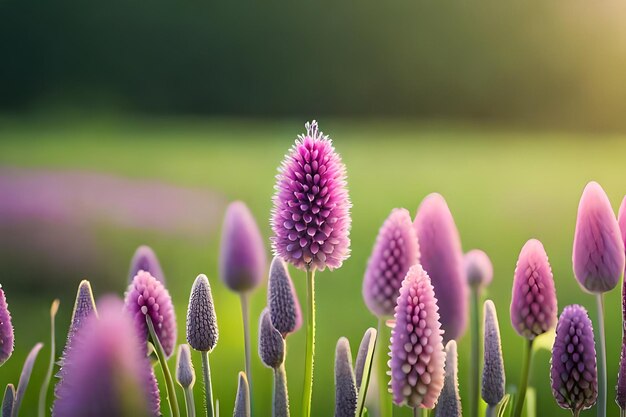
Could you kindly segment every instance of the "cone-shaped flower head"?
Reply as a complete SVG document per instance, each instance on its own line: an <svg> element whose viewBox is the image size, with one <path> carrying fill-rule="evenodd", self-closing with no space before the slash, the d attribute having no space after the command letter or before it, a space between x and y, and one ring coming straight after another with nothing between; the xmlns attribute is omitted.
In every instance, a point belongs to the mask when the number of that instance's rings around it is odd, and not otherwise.
<svg viewBox="0 0 626 417"><path fill-rule="evenodd" d="M193 365L191 358L191 354L189 345L185 344L181 344L178 348L177 360L176 369L176 379L180 386L184 388L194 387L193 386L195 382L195 373Z"/></svg>
<svg viewBox="0 0 626 417"><path fill-rule="evenodd" d="M486 287L491 283L493 276L493 266L487 254L483 250L475 249L468 252L464 255L464 264L467 281L470 287Z"/></svg>
<svg viewBox="0 0 626 417"><path fill-rule="evenodd" d="M584 290L593 293L601 293L613 289L619 281L624 271L625 261L624 244L617 221L607 196L599 184L591 181L585 188L579 203L573 250L573 263L574 273L579 283Z"/></svg>
<svg viewBox="0 0 626 417"><path fill-rule="evenodd" d="M535 239L530 239L523 247L520 253L515 270L510 311L511 321L514 328L522 337L530 340L554 327L557 320L557 308L556 293L551 269L547 255L541 242Z"/></svg>
<svg viewBox="0 0 626 417"><path fill-rule="evenodd" d="M335 366L335 417L351 417L355 416L357 404L357 391L354 372L353 373L351 352L349 342L345 337L341 337L336 345Z"/></svg>
<svg viewBox="0 0 626 417"><path fill-rule="evenodd" d="M465 332L467 321L468 297L468 287L463 269L463 256L459 234L446 202L441 195L435 193L427 196L422 202L419 208L414 222L420 247L420 261L431 280L439 303L439 308L445 341L459 338Z"/></svg>
<svg viewBox="0 0 626 417"><path fill-rule="evenodd" d="M154 251L149 246L143 245L137 248L131 260L129 275L129 284L130 284L139 271L145 271L149 273L164 285L165 285L165 277L158 259Z"/></svg>
<svg viewBox="0 0 626 417"><path fill-rule="evenodd" d="M260 285L266 272L267 260L263 239L255 219L247 206L242 201L235 201L227 207L222 230L219 265L220 277L227 287L233 291L241 293L249 291Z"/></svg>
<svg viewBox="0 0 626 417"><path fill-rule="evenodd" d="M366 305L373 314L379 317L384 316L392 316L402 281L411 266L419 262L419 247L416 233L409 212L405 209L394 209L384 223L379 231L372 253L368 263L363 283L363 295Z"/></svg>
<svg viewBox="0 0 626 417"><path fill-rule="evenodd" d="M281 366L284 360L285 354L285 342L280 332L272 325L269 311L266 307L261 314L259 325L259 336L258 345L259 355L263 363L268 367L275 369Z"/></svg>
<svg viewBox="0 0 626 417"><path fill-rule="evenodd" d="M14 332L11 320L11 317L6 300L4 291L0 284L0 366L6 362L12 354L14 346Z"/></svg>
<svg viewBox="0 0 626 417"><path fill-rule="evenodd" d="M199 351L211 351L216 345L219 337L216 315L210 285L206 276L201 274L195 280L191 290L187 314L186 331L187 341L192 348Z"/></svg>
<svg viewBox="0 0 626 417"><path fill-rule="evenodd" d="M623 337L622 344L620 360L620 364L618 372L618 376L616 390L616 402L621 409L626 409L626 338Z"/></svg>
<svg viewBox="0 0 626 417"><path fill-rule="evenodd" d="M115 416L126 417L159 415L159 394L152 367L141 346L143 342L138 338L134 323L120 300L114 297L103 299L99 306L99 318L94 315L88 317L84 326L73 338L73 348L69 351L64 363L65 373L63 383L57 392L52 414L56 417L90 416L94 417Z"/></svg>
<svg viewBox="0 0 626 417"><path fill-rule="evenodd" d="M366 331L361 341L357 355L354 368L355 368L355 378L357 386L357 390L360 390L361 385L364 372L365 368L368 351L371 340L377 336L377 332L375 328L370 328L366 330Z"/></svg>
<svg viewBox="0 0 626 417"><path fill-rule="evenodd" d="M274 235L271 239L275 254L301 269L311 268L322 270L339 268L349 256L351 218L349 213L351 205L348 195L345 166L333 147L331 139L318 130L317 121L305 124L306 134L300 135L282 163L277 176L271 222Z"/></svg>
<svg viewBox="0 0 626 417"><path fill-rule="evenodd" d="M553 395L560 407L571 410L573 413L589 408L595 404L597 397L597 374L595 345L592 324L585 309L578 305L566 306L559 319L556 330L556 336L552 350L551 367L551 383Z"/></svg>
<svg viewBox="0 0 626 417"><path fill-rule="evenodd" d="M461 401L459 392L458 379L458 361L456 341L452 340L446 344L445 350L446 354L445 365L445 380L443 388L437 404L435 415L437 417L462 417L462 412Z"/></svg>
<svg viewBox="0 0 626 417"><path fill-rule="evenodd" d="M301 327L302 321L301 309L292 280L288 272L287 266L280 257L275 257L271 262L267 295L271 321L273 325L285 338L287 334L297 331Z"/></svg>
<svg viewBox="0 0 626 417"><path fill-rule="evenodd" d="M169 357L172 355L176 342L177 331L175 314L171 298L169 293L162 283L152 276L149 272L143 271L139 271L126 291L125 300L125 307L130 313L134 319L140 336L147 342L149 337L148 327L146 321L146 315L149 315L155 328L156 334L163 346L165 354Z"/></svg>
<svg viewBox="0 0 626 417"><path fill-rule="evenodd" d="M484 313L483 311L484 322L483 326L484 332L484 342L482 382L481 392L483 400L488 404L494 406L500 403L505 394L505 373L498 319L496 309L494 304L490 299L484 302Z"/></svg>
<svg viewBox="0 0 626 417"><path fill-rule="evenodd" d="M238 381L238 388L235 402L235 406L234 410L233 417L250 417L250 397L248 381L245 372L239 372Z"/></svg>
<svg viewBox="0 0 626 417"><path fill-rule="evenodd" d="M411 267L403 282L395 311L395 325L392 331L389 364L391 371L391 379L390 386L394 402L398 405L407 405L411 407L433 408L441 392L444 382L444 369L445 357L442 333L437 300L428 273L418 264Z"/></svg>

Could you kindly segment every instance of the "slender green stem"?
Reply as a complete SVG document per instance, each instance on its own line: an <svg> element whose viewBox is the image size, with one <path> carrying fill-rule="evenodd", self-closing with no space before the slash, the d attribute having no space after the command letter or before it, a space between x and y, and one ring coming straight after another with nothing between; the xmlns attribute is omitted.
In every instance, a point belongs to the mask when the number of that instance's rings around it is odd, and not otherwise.
<svg viewBox="0 0 626 417"><path fill-rule="evenodd" d="M380 343L377 343L375 348L376 362L376 368L377 374L379 395L380 417L392 417L393 409L391 396L388 389L389 378L387 374L387 362L388 358L387 354L388 345L384 342L389 340L389 329L385 323L385 318L381 317L378 321L378 336Z"/></svg>
<svg viewBox="0 0 626 417"><path fill-rule="evenodd" d="M471 289L471 338L470 385L470 403L471 409L470 411L471 417L478 417L479 391L480 379L479 381L480 362L480 316L479 312L480 296L480 289L478 285L474 285Z"/></svg>
<svg viewBox="0 0 626 417"><path fill-rule="evenodd" d="M49 386L53 372L55 360L55 319L58 309L60 301L56 298L52 304L50 312L51 326L51 342L50 359L48 369L40 390L39 396L38 413L38 417L44 417L45 415L46 399Z"/></svg>
<svg viewBox="0 0 626 417"><path fill-rule="evenodd" d="M201 352L202 358L203 377L205 392L205 399L206 413L207 417L214 417L214 408L212 388L211 379L210 367L209 362L209 351L205 351Z"/></svg>
<svg viewBox="0 0 626 417"><path fill-rule="evenodd" d="M598 324L597 328L598 334L597 340L598 346L597 350L599 371L598 380L597 417L606 417L607 378L606 361L606 343L605 334L604 311L604 302L603 293L598 293L596 298L598 318Z"/></svg>
<svg viewBox="0 0 626 417"><path fill-rule="evenodd" d="M285 366L283 362L278 368L274 369L274 388L273 393L272 416L275 417L289 417L290 414L289 409L289 403L287 385Z"/></svg>
<svg viewBox="0 0 626 417"><path fill-rule="evenodd" d="M249 315L249 298L247 293L242 293L240 298L241 298L242 317L243 321L244 335L245 361L245 370L248 381L249 393L250 405L252 411L253 408L252 404L253 394L252 383L251 360L250 328L249 324L250 320Z"/></svg>
<svg viewBox="0 0 626 417"><path fill-rule="evenodd" d="M487 406L486 413L486 417L496 417L497 415L497 405L492 405L488 404Z"/></svg>
<svg viewBox="0 0 626 417"><path fill-rule="evenodd" d="M419 410L421 410L421 413L422 417L429 417L430 415L430 409L425 408L421 408L421 409L416 407L415 409L414 407L414 416L417 417L419 416L420 412Z"/></svg>
<svg viewBox="0 0 626 417"><path fill-rule="evenodd" d="M310 417L311 413L311 402L313 382L313 374L315 343L315 300L314 285L315 269L308 266L306 270L307 292L307 323L306 346L305 367L304 382L302 398L302 415L305 417Z"/></svg>
<svg viewBox="0 0 626 417"><path fill-rule="evenodd" d="M193 393L193 388L194 387L191 386L184 388L185 402L187 417L195 417L196 413L195 412L195 405Z"/></svg>
<svg viewBox="0 0 626 417"><path fill-rule="evenodd" d="M172 376L169 369L163 347L156 333L151 319L149 315L146 315L146 320L149 331L150 337L159 361L163 374L166 385L167 398L171 411L173 417L180 417L180 413Z"/></svg>
<svg viewBox="0 0 626 417"><path fill-rule="evenodd" d="M522 412L528 384L530 370L532 357L532 346L533 340L528 340L525 344L525 349L523 359L521 378L520 383L518 387L517 397L515 402L515 406L513 414L513 417L521 417Z"/></svg>

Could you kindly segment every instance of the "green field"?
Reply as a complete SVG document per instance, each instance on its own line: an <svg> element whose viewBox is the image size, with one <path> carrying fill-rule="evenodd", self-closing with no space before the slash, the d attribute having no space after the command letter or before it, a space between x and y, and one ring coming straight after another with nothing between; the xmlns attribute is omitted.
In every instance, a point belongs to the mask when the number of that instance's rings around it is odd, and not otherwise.
<svg viewBox="0 0 626 417"><path fill-rule="evenodd" d="M517 256L527 238L540 238L549 254L556 283L560 312L566 304L578 303L587 307L596 320L594 299L581 291L572 274L571 254L577 204L586 182L596 180L604 187L616 211L626 191L624 161L626 138L621 136L526 131L464 125L320 120L322 130L331 135L347 166L351 199L353 203L352 256L339 271L320 273L317 280L317 349L313 406L314 416L333 415L333 361L335 344L340 335L349 337L354 353L366 328L377 324L362 302L361 287L364 269L378 229L393 207L405 207L413 214L424 195L437 191L446 198L461 234L464 251L480 247L491 256L496 274L488 293L498 307L508 383L517 384L523 342L510 325L508 315L512 279ZM270 237L269 216L276 168L305 121L264 122L251 120L141 119L137 120L93 119L77 122L2 118L0 122L0 165L35 168L92 170L136 178L149 178L185 186L201 187L215 191L228 200L242 199L251 207L266 237ZM184 341L184 320L190 286L198 272L206 272L214 289L221 341L211 356L215 396L220 400L221 416L231 415L238 372L244 365L238 297L226 290L217 277L218 233L200 241L127 231L104 231L100 234L120 275L91 279L96 293L101 288L124 290L128 262L137 243L151 244L159 254L178 315L179 341ZM38 340L48 343L47 310L53 297L61 297L57 350L62 348L75 288L62 283L57 291L11 293L11 273L0 272L0 281L6 289L16 331L16 350L12 359L0 370L0 383L17 382L20 367L30 347ZM621 342L620 291L618 287L607 297L608 407L611 416L619 415L613 399ZM288 339L287 368L293 416L299 416L305 333L301 330ZM538 416L570 414L556 406L549 387L549 353L537 354L530 380L537 389ZM254 355L254 394L255 416L269 416L271 392L271 374ZM47 345L41 353L21 415L34 415L38 390L49 352ZM469 354L468 334L459 343L461 396L466 398ZM265 286L253 298L253 339L256 335L256 320L265 303ZM303 273L291 270L302 304L305 292ZM196 401L201 404L200 382L196 386ZM407 411L397 409L396 416L409 415ZM200 356L193 356L199 370Z"/></svg>

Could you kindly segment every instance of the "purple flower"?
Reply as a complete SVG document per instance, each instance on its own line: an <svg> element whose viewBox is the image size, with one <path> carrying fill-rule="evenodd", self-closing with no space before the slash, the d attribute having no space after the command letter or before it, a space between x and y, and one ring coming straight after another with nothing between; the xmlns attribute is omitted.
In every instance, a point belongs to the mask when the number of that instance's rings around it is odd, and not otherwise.
<svg viewBox="0 0 626 417"><path fill-rule="evenodd" d="M579 283L584 290L593 293L600 293L608 291L614 288L620 280L624 272L625 262L624 242L620 232L619 226L607 196L599 184L595 182L589 182L585 188L579 203L572 258L574 273Z"/></svg>
<svg viewBox="0 0 626 417"><path fill-rule="evenodd" d="M530 340L554 327L557 320L557 306L556 293L551 269L547 255L541 242L535 239L531 239L525 244L520 253L515 271L510 310L511 322L517 333L526 339Z"/></svg>
<svg viewBox="0 0 626 417"><path fill-rule="evenodd" d="M555 340L552 350L551 369L550 375L551 379L552 392L560 407L571 410L575 416L581 410L588 409L596 403L597 395L597 374L595 345L592 324L585 309L577 304L565 307L558 321Z"/></svg>
<svg viewBox="0 0 626 417"><path fill-rule="evenodd" d="M12 354L14 346L14 332L11 320L11 317L6 300L4 291L0 284L0 366L6 362Z"/></svg>
<svg viewBox="0 0 626 417"><path fill-rule="evenodd" d="M403 281L394 315L395 325L392 331L389 362L391 377L390 386L394 402L398 405L407 405L411 407L434 408L444 383L444 369L445 357L442 333L437 300L428 273L418 264L411 267Z"/></svg>
<svg viewBox="0 0 626 417"><path fill-rule="evenodd" d="M155 332L163 347L165 353L169 358L174 350L177 334L175 313L169 293L162 283L146 271L139 271L128 288L125 295L125 307L134 319L140 336L147 342L149 338L148 329L146 321L146 315L149 315L155 328Z"/></svg>
<svg viewBox="0 0 626 417"><path fill-rule="evenodd" d="M354 372L352 366L352 360L349 342L345 337L341 337L336 345L335 364L335 417L351 417L355 416L357 405L357 391Z"/></svg>
<svg viewBox="0 0 626 417"><path fill-rule="evenodd" d="M393 209L391 213L380 229L368 264L363 283L363 297L368 308L375 316L392 316L402 281L410 267L419 261L419 247L417 237L409 212L405 209Z"/></svg>
<svg viewBox="0 0 626 417"><path fill-rule="evenodd" d="M223 225L220 249L220 257L219 261L220 277L227 287L233 291L242 293L253 289L260 285L265 275L267 260L263 239L256 222L249 209L243 202L237 201L232 203L227 207Z"/></svg>
<svg viewBox="0 0 626 417"><path fill-rule="evenodd" d="M194 350L210 352L216 345L219 337L217 322L211 290L209 282L206 276L202 274L196 278L192 287L190 297L187 314L186 329L187 342Z"/></svg>
<svg viewBox="0 0 626 417"><path fill-rule="evenodd" d="M618 372L618 376L616 390L616 402L622 410L626 409L626 339L624 336L622 339L622 345L620 359L620 363Z"/></svg>
<svg viewBox="0 0 626 417"><path fill-rule="evenodd" d="M331 139L318 130L317 121L304 125L307 131L305 135L300 135L282 163L277 176L271 222L274 235L271 239L275 254L302 270L309 268L323 270L327 267L332 270L340 267L349 256L349 233L351 222L349 211L351 207L347 190L345 166L332 145Z"/></svg>
<svg viewBox="0 0 626 417"><path fill-rule="evenodd" d="M7 384L4 394L0 415L3 417L10 417L12 414L15 399L16 395L15 388L13 384Z"/></svg>
<svg viewBox="0 0 626 417"><path fill-rule="evenodd" d="M158 259L154 251L149 246L143 245L137 248L131 261L129 273L129 284L130 284L139 271L145 271L149 273L164 285L165 285L165 277Z"/></svg>
<svg viewBox="0 0 626 417"><path fill-rule="evenodd" d="M99 318L94 315L88 317L82 330L77 333L73 341L74 348L69 352L64 364L65 375L61 389L57 391L52 413L53 417L94 416L159 416L159 392L149 359L145 356L132 319L124 309L121 301L114 297L107 297L99 305Z"/></svg>
<svg viewBox="0 0 626 417"><path fill-rule="evenodd" d="M464 260L465 273L469 287L486 287L491 283L493 276L493 266L487 254L481 250L475 249L465 253Z"/></svg>
<svg viewBox="0 0 626 417"><path fill-rule="evenodd" d="M445 365L445 382L439 398L435 412L435 417L461 417L462 413L461 400L459 392L458 379L458 358L456 341L452 340L446 344L445 350L446 354Z"/></svg>
<svg viewBox="0 0 626 417"><path fill-rule="evenodd" d="M193 364L191 358L191 354L189 345L185 344L180 344L178 350L176 369L176 379L180 386L184 388L193 388L195 381L195 374Z"/></svg>
<svg viewBox="0 0 626 417"><path fill-rule="evenodd" d="M273 326L285 337L289 334L295 332L301 327L302 321L301 309L292 280L288 272L287 267L280 257L275 257L270 266L270 270L267 295L271 321Z"/></svg>
<svg viewBox="0 0 626 417"><path fill-rule="evenodd" d="M439 301L439 308L445 341L457 339L464 333L467 323L468 297L468 288L463 269L463 256L459 234L446 202L441 195L434 193L427 196L422 202L417 212L414 222L420 247L421 263L432 281L436 296Z"/></svg>
<svg viewBox="0 0 626 417"><path fill-rule="evenodd" d="M498 319L496 309L494 304L490 299L484 302L484 323L483 327L484 331L484 353L481 394L484 401L488 404L492 406L498 405L505 395L505 372Z"/></svg>
<svg viewBox="0 0 626 417"><path fill-rule="evenodd" d="M232 417L250 417L250 397L248 381L245 372L239 372L238 381L238 387L236 396L234 412Z"/></svg>
<svg viewBox="0 0 626 417"><path fill-rule="evenodd" d="M285 355L285 342L281 334L272 324L268 310L266 307L261 314L259 325L259 338L258 345L259 355L264 365L271 368L275 369L281 366L283 363Z"/></svg>

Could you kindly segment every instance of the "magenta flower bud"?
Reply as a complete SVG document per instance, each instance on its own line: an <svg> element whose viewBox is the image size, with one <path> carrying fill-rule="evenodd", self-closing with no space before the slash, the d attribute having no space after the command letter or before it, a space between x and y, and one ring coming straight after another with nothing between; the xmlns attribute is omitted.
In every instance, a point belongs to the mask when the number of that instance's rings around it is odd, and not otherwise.
<svg viewBox="0 0 626 417"><path fill-rule="evenodd" d="M452 340L446 344L445 350L446 354L445 365L445 382L439 398L435 412L435 417L461 417L462 413L461 400L459 392L458 379L458 358L456 341Z"/></svg>
<svg viewBox="0 0 626 417"><path fill-rule="evenodd" d="M487 254L481 250L475 249L466 253L464 257L464 265L466 278L470 287L486 287L491 283L493 276L493 266Z"/></svg>
<svg viewBox="0 0 626 417"><path fill-rule="evenodd" d="M336 345L335 366L335 417L354 417L356 412L357 404L357 391L355 377L352 366L352 360L349 342L345 337L341 337Z"/></svg>
<svg viewBox="0 0 626 417"><path fill-rule="evenodd" d="M626 409L626 338L623 337L622 341L622 345L620 359L620 364L618 372L618 376L616 390L616 402L622 410Z"/></svg>
<svg viewBox="0 0 626 417"><path fill-rule="evenodd" d="M209 351L213 350L217 343L219 335L213 299L209 282L206 276L201 274L195 280L191 290L187 314L186 331L187 341L192 348L199 351Z"/></svg>
<svg viewBox="0 0 626 417"><path fill-rule="evenodd" d="M103 300L99 305L99 318L94 315L88 317L80 332L75 335L72 348L65 359L63 383L57 391L52 413L53 417L94 416L158 416L160 403L158 388L149 359L145 355L132 318L124 308L122 302L113 296Z"/></svg>
<svg viewBox="0 0 626 417"><path fill-rule="evenodd" d="M168 358L172 355L176 342L177 331L175 314L170 294L160 281L159 281L148 272L144 271L139 271L128 288L125 295L125 307L134 319L140 336L147 342L149 338L149 333L146 321L146 316L149 315L155 328L156 335L159 339ZM147 343L145 351L147 352Z"/></svg>
<svg viewBox="0 0 626 417"><path fill-rule="evenodd" d="M129 275L129 285L140 270L148 272L165 286L165 277L158 259L154 251L149 246L143 245L137 248L131 260Z"/></svg>
<svg viewBox="0 0 626 417"><path fill-rule="evenodd" d="M468 297L468 288L463 269L463 256L459 234L446 202L441 195L434 193L427 196L422 202L419 208L414 222L420 247L421 263L431 280L438 301L445 341L459 338L464 333L467 323Z"/></svg>
<svg viewBox="0 0 626 417"><path fill-rule="evenodd" d="M393 209L391 213L380 229L370 258L367 267L363 283L363 295L366 305L373 314L379 317L392 316L402 281L410 267L419 262L419 247L417 237L409 212L405 209Z"/></svg>
<svg viewBox="0 0 626 417"><path fill-rule="evenodd" d="M552 350L551 367L551 381L552 393L560 407L571 410L574 415L578 415L578 411L588 409L596 403L597 395L597 374L595 345L592 324L585 309L578 305L570 305L564 309L558 321L555 340Z"/></svg>
<svg viewBox="0 0 626 417"><path fill-rule="evenodd" d="M284 360L285 354L285 342L280 332L272 325L269 312L266 307L261 314L259 325L259 338L258 345L259 355L264 365L271 368L275 369L281 366Z"/></svg>
<svg viewBox="0 0 626 417"><path fill-rule="evenodd" d="M0 284L0 367L9 359L12 354L14 346L14 332L11 320L11 317L6 300L4 291Z"/></svg>
<svg viewBox="0 0 626 417"><path fill-rule="evenodd" d="M285 264L279 257L275 257L270 266L270 270L267 295L271 321L274 327L285 337L289 334L295 332L301 327L302 321L301 309L293 283Z"/></svg>
<svg viewBox="0 0 626 417"><path fill-rule="evenodd" d="M276 191L274 197L271 223L274 235L271 239L274 253L301 270L309 268L323 270L327 267L332 270L340 267L349 256L351 218L349 212L351 207L347 187L345 166L333 147L331 139L318 130L317 121L305 124L306 134L300 135L282 163L277 176Z"/></svg>
<svg viewBox="0 0 626 417"><path fill-rule="evenodd" d="M219 265L220 277L227 287L233 291L241 293L252 290L262 283L266 271L267 261L263 240L261 233L253 216L248 207L241 201L232 202L227 208L224 219L221 240Z"/></svg>
<svg viewBox="0 0 626 417"><path fill-rule="evenodd" d="M511 322L517 333L528 340L532 340L537 336L544 333L555 326L557 319L557 306L556 293L551 269L547 255L541 242L535 239L531 239L525 244L520 253L515 270L510 310Z"/></svg>
<svg viewBox="0 0 626 417"><path fill-rule="evenodd" d="M496 309L494 304L490 299L484 302L484 310L483 314L484 320L484 353L481 394L484 401L491 406L496 406L503 398L505 394L505 372L498 319Z"/></svg>
<svg viewBox="0 0 626 417"><path fill-rule="evenodd" d="M232 417L250 417L250 396L249 389L248 380L244 372L239 372L238 381L238 388L236 396L234 412Z"/></svg>
<svg viewBox="0 0 626 417"><path fill-rule="evenodd" d="M394 403L411 407L434 408L444 383L444 369L445 357L440 319L438 311L438 303L429 276L419 263L410 268L401 286L394 317L395 325L392 331L389 362L391 378L390 386Z"/></svg>
<svg viewBox="0 0 626 417"><path fill-rule="evenodd" d="M624 242L616 219L610 203L604 191L598 183L590 181L585 188L579 203L572 258L574 273L579 283L583 289L591 293L602 293L613 289L619 282L624 272L625 260Z"/></svg>
<svg viewBox="0 0 626 417"><path fill-rule="evenodd" d="M184 388L193 388L195 381L195 373L193 365L191 358L191 354L189 345L185 344L181 344L178 348L177 362L176 367L176 379L180 386Z"/></svg>

